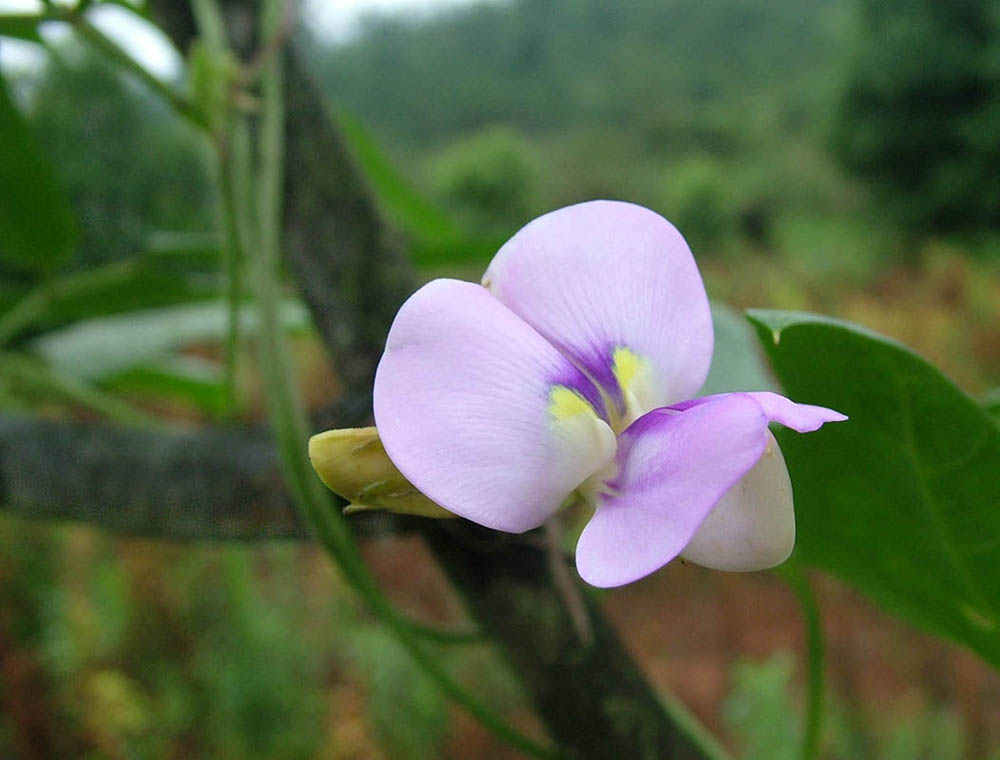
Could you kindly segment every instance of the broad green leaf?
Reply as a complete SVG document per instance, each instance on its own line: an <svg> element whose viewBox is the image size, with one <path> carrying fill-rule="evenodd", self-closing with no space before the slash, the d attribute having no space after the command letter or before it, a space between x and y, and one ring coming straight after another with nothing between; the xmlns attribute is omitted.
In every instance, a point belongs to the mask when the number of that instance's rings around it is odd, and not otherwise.
<svg viewBox="0 0 1000 760"><path fill-rule="evenodd" d="M890 611L930 630L965 644L996 666L1000 666L1000 428L983 409L926 360L899 343L854 325L799 312L753 311L748 314L787 394L797 401L828 406L849 415L850 420L804 436L779 429L777 435L794 483L798 528L796 556L851 583Z"/></svg>
<svg viewBox="0 0 1000 760"><path fill-rule="evenodd" d="M75 239L75 224L72 210L57 184L51 168L34 140L0 76L0 196L0 265L19 272L40 275L50 272L71 253Z"/></svg>
<svg viewBox="0 0 1000 760"><path fill-rule="evenodd" d="M993 388L982 396L980 400L982 405L986 412L992 416L1000 424L1000 388Z"/></svg>

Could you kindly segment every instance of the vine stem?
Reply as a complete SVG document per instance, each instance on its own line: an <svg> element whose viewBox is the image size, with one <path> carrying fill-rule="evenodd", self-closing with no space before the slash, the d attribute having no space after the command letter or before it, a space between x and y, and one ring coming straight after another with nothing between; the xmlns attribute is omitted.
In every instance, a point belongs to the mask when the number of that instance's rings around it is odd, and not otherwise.
<svg viewBox="0 0 1000 760"><path fill-rule="evenodd" d="M258 148L256 177L253 171L253 158L248 140L249 130L245 116L237 115L233 145L234 179L241 174L249 175L257 194L240 192L241 185L233 181L233 203L228 205L237 217L233 226L255 258L255 296L260 315L258 346L260 369L265 384L269 415L288 484L305 519L353 588L394 634L404 648L438 687L502 740L531 757L554 758L559 754L523 735L460 687L418 641L419 628L402 616L384 596L364 562L346 522L311 469L306 453L308 427L305 412L293 381L290 358L278 318L280 290L279 261L284 142L282 56L276 54L261 70L261 105L257 127ZM266 0L263 5L261 31L265 37L276 34L285 10L282 0Z"/></svg>
<svg viewBox="0 0 1000 760"><path fill-rule="evenodd" d="M776 571L785 581L796 595L801 608L806 638L807 689L807 700L804 727L800 752L801 760L815 760L819 754L823 723L825 684L825 642L818 602L807 577L799 566L791 562L787 562Z"/></svg>
<svg viewBox="0 0 1000 760"><path fill-rule="evenodd" d="M47 21L57 21L69 24L87 44L119 68L133 75L170 105L181 116L201 131L207 131L209 126L203 113L191 102L168 84L155 75L90 22L85 13L91 4L90 0L81 0L74 8L66 7L50 1L43 3L44 10L40 13L18 14L2 14L4 20L34 23L36 27Z"/></svg>
<svg viewBox="0 0 1000 760"><path fill-rule="evenodd" d="M134 75L155 93L171 105L175 112L203 132L208 128L204 115L195 105L165 82L151 72L97 28L81 13L72 10L59 13L56 18L69 23L86 43L120 68Z"/></svg>
<svg viewBox="0 0 1000 760"><path fill-rule="evenodd" d="M236 225L237 214L234 205L234 167L231 158L231 145L217 144L216 149L216 162L220 193L221 216L224 233L222 247L222 260L224 272L227 323L223 352L223 383L225 402L223 417L228 420L234 416L237 404L236 374L240 343L240 322L239 315L242 292L242 268L246 252Z"/></svg>

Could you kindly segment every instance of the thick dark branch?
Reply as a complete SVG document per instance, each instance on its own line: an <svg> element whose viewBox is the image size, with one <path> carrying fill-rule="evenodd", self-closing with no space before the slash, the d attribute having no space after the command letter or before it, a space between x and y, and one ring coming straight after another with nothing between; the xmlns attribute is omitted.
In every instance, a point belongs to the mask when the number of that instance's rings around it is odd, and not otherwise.
<svg viewBox="0 0 1000 760"><path fill-rule="evenodd" d="M349 388L369 388L383 347L386 333L397 310L412 290L413 275L397 241L382 222L369 191L340 132L334 128L315 86L296 53L287 55L286 183L284 252L318 328L337 363L337 370Z"/></svg>
<svg viewBox="0 0 1000 760"><path fill-rule="evenodd" d="M608 760L697 760L703 756L666 716L662 707L588 589L572 575L584 599L593 637L589 644L582 643L564 592L552 576L547 555L523 537L500 534L465 522L425 521L418 526L452 581L462 593L476 621L501 644L535 701L538 711L559 746L569 757Z"/></svg>
<svg viewBox="0 0 1000 760"><path fill-rule="evenodd" d="M282 481L272 441L264 433L224 429L204 429L164 432L109 427L91 424L43 421L28 417L0 416L0 502L10 511L32 518L78 519L123 533L170 538L236 539L302 537L306 534Z"/></svg>
<svg viewBox="0 0 1000 760"><path fill-rule="evenodd" d="M0 414L0 507L29 519L82 520L118 533L167 539L232 540L248 541L281 538L305 539L306 532L282 480L273 442L265 431L231 428L158 431L119 428L91 424L47 421L29 417ZM383 532L401 527L401 522L389 515L370 514L351 521L361 533Z"/></svg>

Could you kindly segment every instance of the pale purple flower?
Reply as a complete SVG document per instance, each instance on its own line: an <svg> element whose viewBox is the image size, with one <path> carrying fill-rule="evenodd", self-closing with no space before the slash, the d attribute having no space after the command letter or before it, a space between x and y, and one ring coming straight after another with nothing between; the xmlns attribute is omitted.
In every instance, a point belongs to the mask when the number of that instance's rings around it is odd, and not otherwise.
<svg viewBox="0 0 1000 760"><path fill-rule="evenodd" d="M574 494L588 501L596 510L579 539L576 555L580 575L593 586L616 586L639 579L680 555L701 565L728 570L759 570L784 562L794 544L794 517L788 471L767 423L774 421L803 433L846 418L833 410L795 403L774 393L732 393L693 399L706 378L713 350L712 320L702 280L686 242L669 222L648 209L622 202L596 201L558 210L530 222L498 251L480 285L448 279L433 280L412 295L396 315L375 380L374 407L377 428L390 459L416 488L449 511L492 529L520 533L540 526Z"/></svg>

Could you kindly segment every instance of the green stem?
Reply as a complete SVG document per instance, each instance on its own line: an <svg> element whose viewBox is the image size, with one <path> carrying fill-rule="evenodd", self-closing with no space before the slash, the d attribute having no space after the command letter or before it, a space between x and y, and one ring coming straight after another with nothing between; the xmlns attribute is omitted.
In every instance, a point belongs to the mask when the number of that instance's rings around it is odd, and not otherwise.
<svg viewBox="0 0 1000 760"><path fill-rule="evenodd" d="M231 123L235 117L228 109L224 115L220 133L214 136L216 160L220 192L220 211L223 230L222 263L225 280L225 296L227 323L224 345L223 379L224 399L223 418L233 418L236 407L236 379L240 342L240 323L239 316L242 291L242 265L246 258L246 245L250 242L241 236L237 221L240 216L235 206L235 186L252 181L249 176L235 176L241 164L233 160L234 150L249 155L249 135L241 125L238 134ZM216 0L192 0L191 4L200 40L216 60L221 60L228 54L228 43L223 16ZM244 202L245 211L249 211L250 203ZM222 88L228 88L230 83L225 81Z"/></svg>
<svg viewBox="0 0 1000 760"><path fill-rule="evenodd" d="M237 363L240 345L240 309L242 292L242 263L245 259L245 252L236 222L237 216L234 205L234 169L229 146L219 146L216 152L221 196L220 200L222 223L224 234L222 249L222 259L225 281L225 296L227 323L224 345L223 384L225 401L223 417L230 420L235 413L237 396L236 385Z"/></svg>
<svg viewBox="0 0 1000 760"><path fill-rule="evenodd" d="M261 109L258 127L259 148L257 182L257 245L252 247L256 260L255 293L260 314L259 358L267 392L269 414L278 445L279 453L291 491L305 518L322 545L338 565L349 583L393 633L418 664L446 695L462 706L498 737L530 756L543 758L556 757L555 753L522 735L468 694L451 679L438 660L423 649L414 636L414 625L400 615L382 593L366 566L345 520L332 502L326 489L313 474L307 456L308 423L293 383L288 354L278 322L279 278L278 255L280 243L283 166L283 103L282 58L279 54L264 66L261 78ZM282 0L265 1L261 31L265 38L275 34L283 12ZM234 154L234 161L245 162L250 156Z"/></svg>
<svg viewBox="0 0 1000 760"><path fill-rule="evenodd" d="M43 316L49 304L49 295L47 289L43 286L31 291L9 310L0 317L0 347L6 346L20 333Z"/></svg>
<svg viewBox="0 0 1000 760"><path fill-rule="evenodd" d="M198 38L206 47L209 51L220 56L224 55L228 48L228 44L224 20L217 3L213 0L191 0L191 6L198 32Z"/></svg>
<svg viewBox="0 0 1000 760"><path fill-rule="evenodd" d="M808 677L807 700L804 728L800 756L804 760L814 760L818 757L822 735L824 706L825 652L825 643L820 612L817 600L807 577L800 567L788 562L778 569L778 573L789 585L797 597L801 608L806 636L806 656Z"/></svg>

